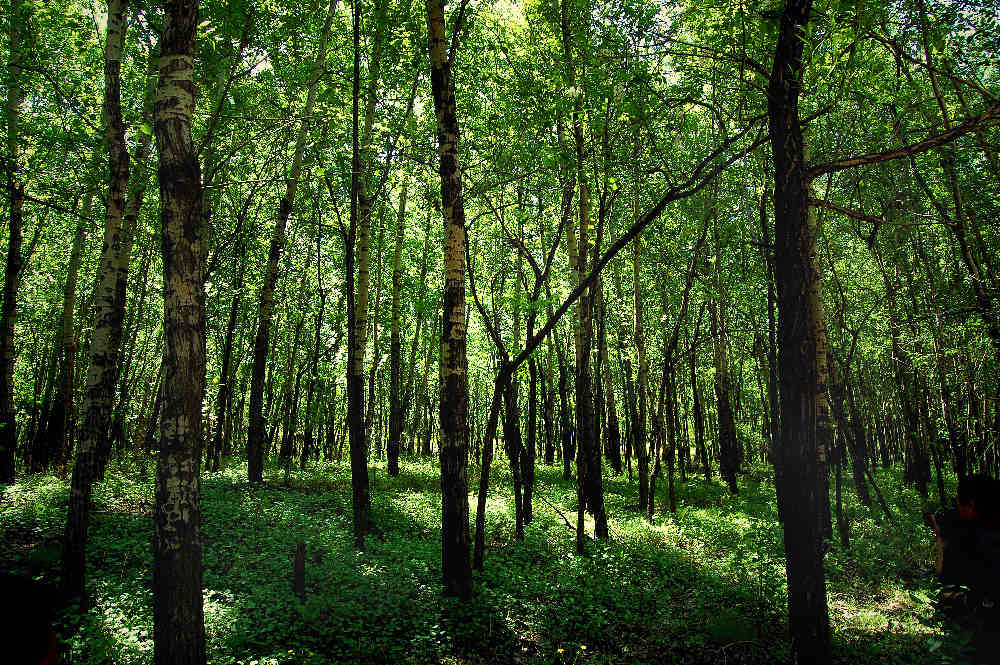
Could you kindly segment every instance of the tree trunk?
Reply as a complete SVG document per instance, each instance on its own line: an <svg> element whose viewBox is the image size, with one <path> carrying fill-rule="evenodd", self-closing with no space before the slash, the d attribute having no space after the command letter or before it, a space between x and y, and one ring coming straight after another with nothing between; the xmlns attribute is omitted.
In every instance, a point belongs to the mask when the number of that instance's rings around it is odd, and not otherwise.
<svg viewBox="0 0 1000 665"><path fill-rule="evenodd" d="M202 185L197 150L190 135L195 99L194 67L195 35L199 21L197 0L170 0L160 44L159 79L154 125L158 151L164 275L164 325L166 341L160 451L157 468L153 547L154 558L153 577L154 665L204 665L206 657L202 593L202 574L200 524L200 469L202 438L202 406L205 383L205 256Z"/></svg>
<svg viewBox="0 0 1000 665"><path fill-rule="evenodd" d="M76 341L74 333L74 317L76 305L76 290L86 230L84 222L80 219L73 239L63 296L61 325L58 329L53 351L54 358L59 366L55 395L50 410L46 407L47 414L44 423L44 433L40 437L32 458L32 468L35 472L47 470L51 462L65 458L72 443L70 426L73 409L73 380L76 356ZM84 207L84 217L89 217L92 196L88 195Z"/></svg>
<svg viewBox="0 0 1000 665"><path fill-rule="evenodd" d="M258 326L255 338L251 374L249 426L247 442L248 478L251 485L262 484L265 447L266 415L264 411L264 382L269 348L274 305L274 292L277 281L280 256L285 242L285 230L293 208L318 82L325 71L324 66L328 41L337 0L330 0L314 66L314 72L309 83L302 122L299 128L292 160L287 176L285 193L278 206L278 214L269 247L268 260L263 281L257 315Z"/></svg>
<svg viewBox="0 0 1000 665"><path fill-rule="evenodd" d="M466 245L464 203L458 153L460 140L454 87L447 47L443 3L438 0L428 0L426 4L432 89L437 120L438 151L444 221L444 283L440 370L440 415L441 431L440 454L442 498L442 569L445 594L467 599L472 595L468 503L468 485L466 474L468 443L468 387L466 345L465 249Z"/></svg>
<svg viewBox="0 0 1000 665"><path fill-rule="evenodd" d="M807 218L808 231L811 236L810 249L811 272L815 278L807 284L809 304L813 311L810 316L811 338L815 341L817 357L816 362L816 384L815 388L817 452L819 467L819 481L820 502L818 515L825 540L833 540L829 493L829 473L830 459L835 443L835 428L830 404L827 392L830 372L828 361L830 355L825 310L822 299L822 280L816 247L816 241L820 234L820 220L814 208L809 208Z"/></svg>
<svg viewBox="0 0 1000 665"><path fill-rule="evenodd" d="M122 228L129 175L130 157L125 144L125 129L121 106L121 70L122 48L126 26L127 0L112 0L108 7L103 115L106 142L108 147L110 176L103 245L94 300L95 326L90 346L90 359L76 459L72 480L62 559L63 588L68 597L85 597L85 553L93 482L107 458L111 416L118 376L118 358L124 317L128 262L120 257L131 246L131 240L122 237L130 231Z"/></svg>
<svg viewBox="0 0 1000 665"><path fill-rule="evenodd" d="M645 510L653 500L648 494L649 480L649 448L646 438L648 379L649 369L645 351L645 343L641 279L641 235L633 239L633 334L635 345L638 384L635 388L636 395L635 404L635 418L632 424L632 447L637 459L639 490L639 510Z"/></svg>
<svg viewBox="0 0 1000 665"><path fill-rule="evenodd" d="M409 451L413 451L412 443L415 433L412 423L409 431L409 436L405 436L407 416L410 410L414 395L413 390L417 374L417 368L416 355L418 350L426 306L425 295L427 291L426 277L428 261L427 260L430 249L430 224L431 218L430 207L426 216L423 232L424 236L419 282L421 290L415 308L415 315L416 321L408 361L406 365L407 371L406 387L403 393L401 409L401 426L405 432L401 435L406 437ZM412 409L414 413L413 423L415 423L418 409Z"/></svg>
<svg viewBox="0 0 1000 665"><path fill-rule="evenodd" d="M550 336L547 341L547 354L542 377L543 405L543 417L545 437L544 462L547 466L553 465L555 457L555 395L554 372L554 344Z"/></svg>
<svg viewBox="0 0 1000 665"><path fill-rule="evenodd" d="M714 386L717 404L718 424L718 438L720 454L720 474L727 483L730 493L738 494L737 478L740 462L739 442L737 440L730 398L730 385L728 373L728 358L726 346L725 323L720 311L721 307L714 296L709 303L715 367Z"/></svg>
<svg viewBox="0 0 1000 665"><path fill-rule="evenodd" d="M300 469L305 469L314 444L314 395L318 380L318 367L321 348L321 337L327 294L323 287L322 274L322 235L318 229L316 247L316 266L317 286L320 297L320 308L316 316L313 351L311 355L310 377L306 405L306 424L300 463Z"/></svg>
<svg viewBox="0 0 1000 665"><path fill-rule="evenodd" d="M400 336L401 318L400 295L402 280L402 247L404 235L408 181L404 178L400 199L393 259L392 294L392 318L390 338L390 392L389 435L387 445L387 459L388 474L394 477L399 475L400 442L403 429L403 408L401 398L401 341Z"/></svg>
<svg viewBox="0 0 1000 665"><path fill-rule="evenodd" d="M777 288L781 410L781 469L798 469L796 474L782 474L780 493L783 506L790 629L793 657L796 662L825 665L831 661L831 646L819 521L815 519L824 496L819 490L820 464L818 459L816 421L817 356L813 317L815 309L810 306L810 287L818 278L812 267L813 239L808 226L808 189L805 177L804 146L798 109L803 73L803 37L812 7L812 0L788 0L783 9L767 95L770 137L775 170L775 260Z"/></svg>
<svg viewBox="0 0 1000 665"><path fill-rule="evenodd" d="M699 388L696 374L698 333L704 309L703 303L696 321L689 361L690 377L692 392L692 413L695 436L695 445L701 461L706 482L711 480L710 456L704 434L704 419L701 398L701 392Z"/></svg>
<svg viewBox="0 0 1000 665"><path fill-rule="evenodd" d="M366 332L368 273L367 265L355 275L355 267L360 256L368 261L368 247L359 252L358 245L368 243L368 211L361 209L365 202L362 190L362 168L359 127L360 75L360 28L361 2L355 1L353 13L353 51L354 55L352 93L352 167L350 224L345 250L345 265L348 319L347 396L347 428L352 484L353 525L355 546L363 551L368 527L368 486L367 463L368 451L364 415L364 375L363 368Z"/></svg>
<svg viewBox="0 0 1000 665"><path fill-rule="evenodd" d="M25 0L10 0L8 84L6 106L7 131L6 140L6 168L8 176L9 207L8 244L5 267L0 332L0 483L12 483L15 478L15 451L17 444L16 410L13 397L14 353L14 336L17 311L17 295L23 261L22 257L24 185L17 180L21 157L20 107L24 99L23 72L20 61L29 57L22 51L29 38L27 34L31 5Z"/></svg>
<svg viewBox="0 0 1000 665"><path fill-rule="evenodd" d="M255 188L245 202L236 223L237 250L234 258L235 278L232 288L233 295L224 336L219 386L216 404L216 424L212 442L209 447L211 471L219 471L223 450L226 445L231 449L228 433L231 427L227 418L230 408L233 392L231 383L235 378L232 365L236 326L239 313L246 267L245 259L247 246L243 231L243 226L256 190Z"/></svg>

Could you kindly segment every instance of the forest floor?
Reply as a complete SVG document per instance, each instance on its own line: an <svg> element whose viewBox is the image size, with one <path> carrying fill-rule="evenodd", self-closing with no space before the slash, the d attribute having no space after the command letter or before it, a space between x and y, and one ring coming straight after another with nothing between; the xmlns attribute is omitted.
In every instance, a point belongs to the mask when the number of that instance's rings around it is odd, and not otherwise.
<svg viewBox="0 0 1000 665"><path fill-rule="evenodd" d="M376 529L364 554L352 549L349 469L343 465L321 464L304 473L293 472L286 487L282 470L270 468L265 488L250 492L240 466L203 476L204 602L210 664L233 665L348 663L548 663L769 663L789 661L782 536L775 509L774 488L765 470L741 476L739 496L730 496L722 485L693 476L677 483L678 512L673 516L658 509L652 525L636 511L635 487L625 476L605 478L611 540L590 543L587 557L574 556L573 535L560 513L574 520L575 482L563 480L559 467L538 466L534 519L522 544L515 541L509 478L497 463L488 509L488 548L485 570L477 578L477 598L466 608L440 596L440 493L437 467L427 460L404 460L402 475L392 480L381 465L372 468L372 504ZM850 549L833 542L826 559L835 659L841 663L913 663L974 662L972 624L949 617L938 608L932 537L921 522L921 497L903 486L895 472L879 470L876 476L893 512L893 526L877 506L870 511L846 491L852 526ZM130 467L113 467L96 489L88 562L89 588L95 603L88 614L72 606L60 615L58 630L71 663L150 663L152 659L151 573L152 480ZM7 488L0 503L0 571L28 572L44 582L54 583L68 496L67 480L38 474ZM306 542L306 600L299 601L292 589L293 559L297 541Z"/></svg>

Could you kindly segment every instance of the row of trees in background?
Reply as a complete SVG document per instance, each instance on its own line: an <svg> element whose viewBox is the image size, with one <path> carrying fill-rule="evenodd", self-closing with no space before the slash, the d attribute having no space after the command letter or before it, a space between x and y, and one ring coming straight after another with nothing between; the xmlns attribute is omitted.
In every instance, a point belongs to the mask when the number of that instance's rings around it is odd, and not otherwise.
<svg viewBox="0 0 1000 665"><path fill-rule="evenodd" d="M578 485L577 550L586 552L585 512L592 513L596 538L609 536L602 481L605 468L634 482L639 510L676 509L675 476L718 473L735 494L741 472L772 464L785 528L793 645L802 662L828 662L830 645L822 567L823 539L850 541L850 506L841 476L850 469L856 500L888 512L869 469L902 463L908 483L944 502L944 473L998 472L1000 337L996 259L997 143L996 14L949 3L900 3L882 7L790 0L779 10L569 0L445 6L390 0L298 4L173 0L162 8L115 0L100 10L74 0L40 5L11 0L6 81L4 298L0 331L0 476L73 468L62 575L67 591L82 595L90 492L111 459L158 456L156 534L157 649L168 662L197 662L202 649L198 517L199 469L246 463L249 484L262 484L269 463L305 468L318 460L351 460L355 541L362 550L370 528L369 463L384 459L392 476L414 455L441 457L444 590L467 599L486 553L485 502L497 445L510 471L518 539L532 519L536 464L559 464ZM469 482L478 497L470 531ZM160 206L145 194L156 182Z"/></svg>

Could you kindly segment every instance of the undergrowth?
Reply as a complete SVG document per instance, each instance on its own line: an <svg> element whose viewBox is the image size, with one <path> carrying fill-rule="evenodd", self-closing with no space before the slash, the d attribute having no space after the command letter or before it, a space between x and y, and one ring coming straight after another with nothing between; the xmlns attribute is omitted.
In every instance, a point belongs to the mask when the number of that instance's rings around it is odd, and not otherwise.
<svg viewBox="0 0 1000 665"><path fill-rule="evenodd" d="M440 495L438 469L427 460L408 459L399 478L389 478L381 465L372 468L373 533L363 554L352 547L349 469L324 463L304 472L293 472L286 486L281 468L270 468L265 487L251 491L240 466L203 475L204 605L210 662L222 665L260 665L340 663L768 663L789 661L782 532L776 516L774 487L764 469L742 476L739 496L730 496L723 485L693 476L677 482L678 512L670 515L659 507L651 524L636 510L636 486L623 476L605 478L611 539L588 544L588 556L575 556L569 522L575 517L575 483L563 480L559 468L539 466L533 522L526 528L524 543L514 542L514 518L507 474L497 469L489 497L486 566L476 580L476 598L466 605L440 597ZM830 612L837 662L923 663L960 662L969 656L970 635L937 610L932 541L921 522L922 500L892 472L881 470L875 475L893 513L891 522L880 507L867 508L846 492L852 539L849 549L832 542L826 558ZM152 659L151 568L152 480L130 467L115 467L96 488L88 561L90 613L71 606L59 615L59 632L70 663L151 663ZM25 573L57 585L59 545L69 495L66 481L38 474L5 489L0 507L0 569ZM302 539L307 549L305 601L294 596L291 579L295 546Z"/></svg>

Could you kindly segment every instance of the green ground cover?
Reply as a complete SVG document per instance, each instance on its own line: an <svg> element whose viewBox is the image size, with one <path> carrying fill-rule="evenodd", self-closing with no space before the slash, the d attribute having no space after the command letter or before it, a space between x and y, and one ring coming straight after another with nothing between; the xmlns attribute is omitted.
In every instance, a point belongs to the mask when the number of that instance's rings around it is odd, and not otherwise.
<svg viewBox="0 0 1000 665"><path fill-rule="evenodd" d="M774 486L763 471L742 476L739 496L730 496L722 485L693 478L677 483L677 515L658 511L651 525L635 509L635 486L624 477L606 479L611 542L591 542L586 558L573 554L573 535L564 519L575 516L575 485L553 467L538 467L534 522L526 528L525 543L515 543L508 475L496 473L488 507L488 555L475 602L463 607L440 596L440 495L437 468L424 460L406 460L400 478L389 479L381 466L373 468L372 502L377 532L365 554L352 549L349 469L326 464L304 473L293 473L286 487L281 470L271 468L265 488L251 492L239 467L203 476L204 600L210 662L225 665L352 663L768 663L789 661L782 536L775 509ZM921 522L921 499L890 471L875 476L892 509L895 525L847 495L853 537L849 550L834 542L826 558L835 658L839 662L930 663L974 661L973 633L938 609L931 536ZM88 614L73 606L60 614L59 632L71 663L148 663L152 661L151 550L152 481L131 468L117 467L96 488L87 571L94 605ZM0 567L55 584L68 492L67 482L53 475L27 476L5 490L0 508ZM307 545L306 598L299 601L292 589L293 553L299 539Z"/></svg>

